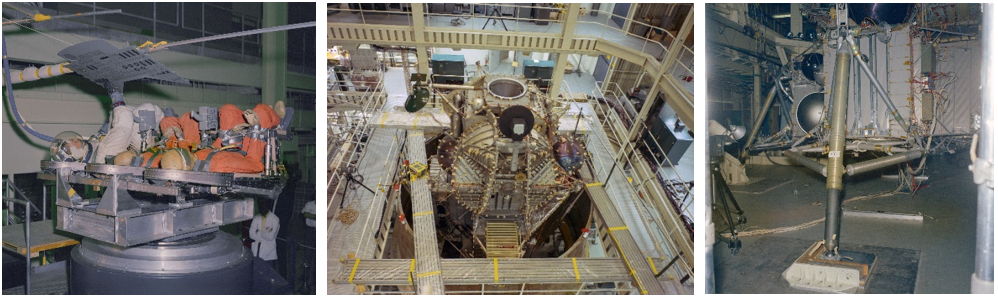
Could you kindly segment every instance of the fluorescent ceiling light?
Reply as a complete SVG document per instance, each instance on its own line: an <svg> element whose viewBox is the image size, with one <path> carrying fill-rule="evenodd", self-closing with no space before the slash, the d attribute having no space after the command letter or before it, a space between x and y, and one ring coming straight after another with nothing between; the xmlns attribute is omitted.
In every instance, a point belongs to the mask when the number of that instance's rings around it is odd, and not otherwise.
<svg viewBox="0 0 998 299"><path fill-rule="evenodd" d="M771 18L777 19L788 18L792 15L788 12L787 13L783 13L771 16L773 17Z"/></svg>

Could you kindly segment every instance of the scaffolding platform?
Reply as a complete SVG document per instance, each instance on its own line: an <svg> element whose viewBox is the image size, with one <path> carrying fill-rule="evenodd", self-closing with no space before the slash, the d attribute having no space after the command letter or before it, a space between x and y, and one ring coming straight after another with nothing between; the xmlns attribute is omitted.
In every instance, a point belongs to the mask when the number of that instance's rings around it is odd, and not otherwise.
<svg viewBox="0 0 998 299"><path fill-rule="evenodd" d="M480 259L444 259L440 261L443 284L449 285L506 284L542 284L628 282L632 281L628 268L617 258L550 258L506 259L478 258ZM333 280L334 282L372 285L412 285L415 272L412 268L415 260L407 259L359 259L343 261L345 271L340 272ZM653 261L662 264L663 260L657 259Z"/></svg>
<svg viewBox="0 0 998 299"><path fill-rule="evenodd" d="M420 294L443 294L444 286L440 260L440 253L438 249L436 223L433 211L433 202L431 196L427 177L423 176L410 182L412 205L412 212L416 261L414 267L416 283ZM411 163L418 163L427 164L427 158L425 150L425 138L421 130L409 130L407 137L407 157Z"/></svg>
<svg viewBox="0 0 998 299"><path fill-rule="evenodd" d="M430 130L435 129L439 130L451 127L451 118L440 108L430 108L415 112L410 113L401 109L401 107L396 107L396 110L384 111L375 113L371 118L369 125L378 128L407 129L411 129L420 130L425 129Z"/></svg>
<svg viewBox="0 0 998 299"><path fill-rule="evenodd" d="M363 184L375 192L373 193L362 187L349 190L343 200L344 204L344 209L337 210L335 216L349 209L357 212L354 222L346 223L336 220L331 221L328 227L327 236L328 248L327 257L329 261L327 271L331 275L340 271L340 263L333 262L352 254L360 258L374 258L375 250L375 236L383 215L380 211L386 207L389 186L381 183L393 181L387 177L395 173L396 163L386 162L399 155L403 141L398 134L398 130L392 129L375 129L369 137L367 149L359 163L357 175L364 178ZM346 294L354 291L352 287L342 288L331 285L329 291L335 294Z"/></svg>
<svg viewBox="0 0 998 299"><path fill-rule="evenodd" d="M658 282L653 269L631 234L632 229L624 222L601 183L588 183L585 189L596 208L598 214L606 226L605 233L610 236L610 241L614 244L623 263L633 275L634 280L641 294L660 295L666 295L664 287Z"/></svg>
<svg viewBox="0 0 998 299"><path fill-rule="evenodd" d="M623 224L631 228L627 233L630 233L641 251L657 257L657 249L649 232L650 228L646 227L646 222L650 217L643 211L637 194L631 186L626 173L621 165L614 166L615 156L610 141L599 120L595 115L593 108L589 103L581 103L578 108L586 115L592 115L589 125L598 129L590 130L586 137L586 149L590 152L594 165L595 172L593 180L607 184L601 187L610 199L610 207L614 208L624 222Z"/></svg>
<svg viewBox="0 0 998 299"><path fill-rule="evenodd" d="M38 256L39 252L72 246L79 244L78 237L70 233L55 230L52 220L46 220L44 221L32 222L30 226L31 243L31 255L33 258ZM27 255L27 245L25 242L25 234L24 223L3 226L2 230L3 234L3 248L21 255Z"/></svg>

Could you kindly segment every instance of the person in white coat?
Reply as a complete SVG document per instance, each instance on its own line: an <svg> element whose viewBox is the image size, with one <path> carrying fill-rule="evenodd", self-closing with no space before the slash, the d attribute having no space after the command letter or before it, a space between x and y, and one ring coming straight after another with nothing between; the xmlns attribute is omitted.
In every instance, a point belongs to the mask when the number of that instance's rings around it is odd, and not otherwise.
<svg viewBox="0 0 998 299"><path fill-rule="evenodd" d="M273 267L277 257L276 244L276 240L280 227L279 218L270 211L270 206L266 203L260 204L260 214L257 214L252 220L249 232L250 238L254 240L251 246L252 251L254 255L266 261Z"/></svg>

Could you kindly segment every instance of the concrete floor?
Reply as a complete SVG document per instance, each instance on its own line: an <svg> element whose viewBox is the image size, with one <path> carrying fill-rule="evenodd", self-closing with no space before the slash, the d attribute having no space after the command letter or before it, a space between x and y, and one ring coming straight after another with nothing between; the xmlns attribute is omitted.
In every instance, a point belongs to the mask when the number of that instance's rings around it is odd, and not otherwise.
<svg viewBox="0 0 998 299"><path fill-rule="evenodd" d="M878 211L924 215L922 223L893 220L844 217L841 229L841 242L856 244L911 249L921 251L915 293L968 293L970 276L973 271L976 225L976 187L967 168L971 161L964 150L961 154L932 155L927 162L928 186L913 195L904 194L855 202L844 205L844 210L865 211ZM731 186L734 195L745 212L748 222L741 232L758 228L772 228L796 225L824 217L826 195L824 177L800 166L748 165L747 170L750 179L766 178L765 180L742 186ZM897 186L895 181L879 178L880 172L855 178L845 177L844 199L891 190ZM824 223L805 229L771 235L817 241L823 238ZM721 265L725 260L752 258L741 254L731 256L726 243L718 242L714 247L715 265ZM761 237L742 237L743 247L749 247ZM722 286L730 293L737 293L737 286ZM888 168L884 173L896 174L896 168ZM717 267L716 272L723 273L725 269ZM773 187L770 191L758 192ZM717 223L719 228L725 225Z"/></svg>
<svg viewBox="0 0 998 299"><path fill-rule="evenodd" d="M67 265L68 261L63 261L56 264L51 264L44 266L33 266L35 273L31 273L31 295L61 295L68 294L69 282ZM20 286L14 287L2 290L2 295L24 295L24 285Z"/></svg>

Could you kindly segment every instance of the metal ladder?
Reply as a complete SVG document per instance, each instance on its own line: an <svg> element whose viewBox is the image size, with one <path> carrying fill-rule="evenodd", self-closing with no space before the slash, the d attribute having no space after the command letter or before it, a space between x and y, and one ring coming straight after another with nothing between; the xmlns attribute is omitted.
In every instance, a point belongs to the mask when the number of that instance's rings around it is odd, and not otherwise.
<svg viewBox="0 0 998 299"><path fill-rule="evenodd" d="M490 221L486 223L486 254L488 258L520 258L519 241L519 232L516 222L512 221Z"/></svg>

